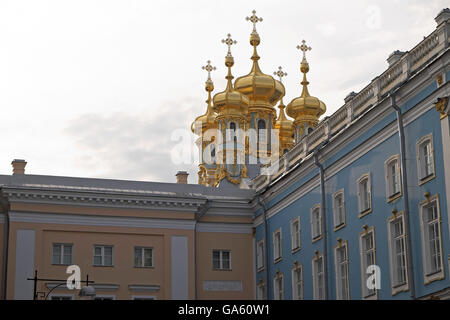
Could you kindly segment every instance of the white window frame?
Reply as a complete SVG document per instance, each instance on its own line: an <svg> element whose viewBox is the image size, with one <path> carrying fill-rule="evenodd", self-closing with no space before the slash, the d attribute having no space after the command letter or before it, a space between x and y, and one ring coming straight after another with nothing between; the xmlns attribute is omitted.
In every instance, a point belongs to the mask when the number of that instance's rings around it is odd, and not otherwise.
<svg viewBox="0 0 450 320"><path fill-rule="evenodd" d="M312 268L313 290L313 299L316 300L324 300L325 298L325 282L324 263L323 254L316 254L312 260ZM319 292L320 294L319 287L319 279L318 275L321 274L322 276L322 297L320 297ZM322 267L320 271L317 268L317 263L320 259Z"/></svg>
<svg viewBox="0 0 450 320"><path fill-rule="evenodd" d="M336 292L336 300L350 300L349 272L349 266L348 245L348 241L342 241L334 247L334 258L335 270ZM338 251L344 250L345 254L345 258L342 262L338 261ZM345 286L346 294L342 296L342 279L346 280L345 281ZM345 267L342 274L342 271L341 266Z"/></svg>
<svg viewBox="0 0 450 320"><path fill-rule="evenodd" d="M395 200L402 196L402 188L401 173L400 158L398 154L392 156L385 161L385 173L386 193L386 197L388 203ZM395 162L394 166L395 170L395 174L393 177L391 169L394 162ZM396 184L398 186L398 190L393 190L393 184ZM396 182L392 180L395 178Z"/></svg>
<svg viewBox="0 0 450 320"><path fill-rule="evenodd" d="M276 263L282 260L282 230L280 226L280 228L273 232L273 246L274 262ZM279 241L277 244L277 235L279 235Z"/></svg>
<svg viewBox="0 0 450 320"><path fill-rule="evenodd" d="M290 223L291 239L291 248L292 252L295 252L301 249L301 234L300 217L295 217L297 218L292 219ZM297 224L297 230L294 230L294 225Z"/></svg>
<svg viewBox="0 0 450 320"><path fill-rule="evenodd" d="M439 195L435 195L419 203L419 211L420 221L421 235L423 270L423 276L425 285L429 284L437 280L440 280L445 278L444 254L442 246L442 237L441 220L439 199ZM440 269L435 271L431 271L430 259L431 261L429 242L429 233L425 220L424 211L432 204L434 204L436 208L436 218L432 222L439 234L438 237L439 245L438 243L439 257Z"/></svg>
<svg viewBox="0 0 450 320"><path fill-rule="evenodd" d="M73 262L73 247L74 249L73 243L53 243L52 246L52 258L51 256L52 261L52 265L71 265ZM68 263L64 263L64 248L66 247L71 247L70 262ZM57 263L56 264L53 260L55 251L55 246L61 246L59 250L60 250L59 256L60 256L59 262Z"/></svg>
<svg viewBox="0 0 450 320"><path fill-rule="evenodd" d="M227 271L232 270L232 254L231 250L227 249L213 249L212 252L212 269L218 271L216 270L221 271L225 270ZM223 264L224 260L223 255L224 252L228 252L229 254L229 268L225 268ZM219 252L219 268L214 267L214 252Z"/></svg>
<svg viewBox="0 0 450 320"><path fill-rule="evenodd" d="M304 285L303 268L301 264L297 264L292 270L291 274L292 284L292 299L295 300L304 300ZM297 281L296 272L300 272L300 280L298 283ZM298 287L300 284L300 296L298 293Z"/></svg>
<svg viewBox="0 0 450 320"><path fill-rule="evenodd" d="M311 224L311 232L312 242L315 242L319 240L323 237L322 222L322 212L321 205L317 204L311 208L310 218ZM314 212L315 214L316 210L318 211L318 215L319 221L317 221L316 222ZM316 223L319 227L319 229L317 235L315 231L315 229Z"/></svg>
<svg viewBox="0 0 450 320"><path fill-rule="evenodd" d="M259 271L263 269L264 269L265 261L265 246L263 238L262 240L257 241L257 250L256 248L257 254L257 270Z"/></svg>
<svg viewBox="0 0 450 320"><path fill-rule="evenodd" d="M135 246L134 245L133 251L134 259L133 263L135 268L153 268L154 266L154 249L153 247ZM145 266L145 250L151 250L151 265L149 266ZM136 249L138 249L140 250L141 260L141 264L140 266L136 265L136 258L135 253Z"/></svg>
<svg viewBox="0 0 450 320"><path fill-rule="evenodd" d="M370 173L363 174L357 181L358 206L358 210L359 214L358 217L360 218L372 212L372 193L371 180ZM363 203L362 192L361 188L363 180L367 180L367 198L368 206L367 208L363 207Z"/></svg>
<svg viewBox="0 0 450 320"><path fill-rule="evenodd" d="M416 146L417 167L418 171L418 180L419 186L435 178L436 174L435 159L433 141L433 137L431 133L417 141ZM423 145L428 142L430 145L431 158L430 162L431 168L431 173L425 176L424 173L424 169L425 161L422 156L422 151Z"/></svg>
<svg viewBox="0 0 450 320"><path fill-rule="evenodd" d="M97 245L97 244L93 246L93 266L106 267L113 267L114 265L114 246L112 245ZM107 247L111 247L111 265L106 265L105 262L105 248ZM96 255L95 253L95 249L96 247L100 247L101 249L101 255L102 263L100 264L95 264L95 257L99 255Z"/></svg>
<svg viewBox="0 0 450 320"><path fill-rule="evenodd" d="M334 227L334 231L340 230L341 229L346 226L346 215L345 196L344 189L343 189L336 191L333 195L333 209ZM339 214L340 212L336 202L338 197L342 197L341 209L343 214L342 221L338 220Z"/></svg>
<svg viewBox="0 0 450 320"><path fill-rule="evenodd" d="M388 218L387 222L388 234L388 240L389 256L390 268L391 290L391 294L395 295L401 292L408 291L409 289L408 269L407 252L406 234L405 225L405 221L404 212L400 212ZM394 240L392 237L392 223L398 219L402 219L402 228L403 232L401 236L396 238L403 241L403 247L404 271L405 282L402 284L397 284L395 283L397 268L394 264L397 257L394 256Z"/></svg>
<svg viewBox="0 0 450 320"><path fill-rule="evenodd" d="M277 272L273 280L273 285L274 291L273 289L274 295L274 300L284 300L284 278L283 273ZM278 287L279 282L281 285L281 287Z"/></svg>
<svg viewBox="0 0 450 320"><path fill-rule="evenodd" d="M376 265L376 248L375 235L375 231L374 227L370 227L365 230L359 234L360 259L361 273L361 278L362 300L369 300L378 299L378 289L374 289L371 293L367 286L367 282L369 275L367 272L368 263L366 258L368 253L371 253L373 256L373 265ZM368 250L365 249L364 242L364 237L371 237L372 241L372 248Z"/></svg>

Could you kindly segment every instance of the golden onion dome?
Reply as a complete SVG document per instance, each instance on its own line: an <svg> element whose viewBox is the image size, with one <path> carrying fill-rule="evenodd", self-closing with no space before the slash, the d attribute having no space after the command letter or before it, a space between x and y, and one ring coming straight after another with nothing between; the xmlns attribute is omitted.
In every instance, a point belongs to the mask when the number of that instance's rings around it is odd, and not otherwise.
<svg viewBox="0 0 450 320"><path fill-rule="evenodd" d="M313 126L317 126L319 117L326 112L326 105L322 101L315 97L309 95L307 86L309 83L306 78L306 74L309 70L309 65L306 59L305 53L307 50L311 50L311 48L306 46L304 39L301 44L303 45L296 47L303 51L303 58L301 64L300 69L303 74L303 79L301 83L303 87L302 91L301 96L294 99L289 103L286 110L288 115L294 119L294 123L302 122L311 124Z"/></svg>
<svg viewBox="0 0 450 320"><path fill-rule="evenodd" d="M210 61L207 61L207 65L201 68L208 72L208 77L205 83L205 89L208 93L208 99L206 100L207 106L206 113L196 118L191 125L191 131L199 135L205 131L211 128L216 128L215 120L217 115L215 114L211 103L212 101L211 97L211 93L214 89L214 85L211 79L210 74L211 71L216 69L216 67L211 66Z"/></svg>
<svg viewBox="0 0 450 320"><path fill-rule="evenodd" d="M275 124L275 129L278 129L280 138L283 137L287 137L292 138L293 136L294 131L293 126L293 121L287 118L284 111L285 107L285 106L282 101L281 101L278 107L280 110L280 112Z"/></svg>
<svg viewBox="0 0 450 320"><path fill-rule="evenodd" d="M231 40L231 36L229 33L227 40L223 40L229 47L227 56L225 58L225 64L228 69L228 73L226 77L227 81L227 85L226 89L222 92L216 94L213 98L214 111L220 114L225 115L237 115L235 114L243 115L247 113L248 109L249 101L247 97L234 89L233 86L232 79L234 78L231 73L231 68L234 64L234 59L231 54L230 47L233 44L237 41Z"/></svg>
<svg viewBox="0 0 450 320"><path fill-rule="evenodd" d="M249 98L250 108L255 107L265 107L272 108L285 94L285 89L283 84L279 81L275 80L272 76L264 74L261 70L258 63L259 58L256 47L260 44L260 38L256 30L256 24L258 21L262 21L262 18L258 18L253 10L253 16L246 18L253 23L253 30L250 36L250 43L254 48L252 57L253 65L249 74L236 79L234 85L235 89L245 95Z"/></svg>

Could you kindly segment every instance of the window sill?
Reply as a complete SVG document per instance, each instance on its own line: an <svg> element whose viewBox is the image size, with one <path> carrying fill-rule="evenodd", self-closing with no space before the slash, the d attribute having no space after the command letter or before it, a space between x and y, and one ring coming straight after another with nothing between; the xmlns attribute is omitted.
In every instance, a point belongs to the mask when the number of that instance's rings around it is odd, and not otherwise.
<svg viewBox="0 0 450 320"><path fill-rule="evenodd" d="M261 272L264 271L265 267L263 266L264 267L259 267L257 270L257 272Z"/></svg>
<svg viewBox="0 0 450 320"><path fill-rule="evenodd" d="M232 269L222 269L214 268L211 270L216 271L232 271Z"/></svg>
<svg viewBox="0 0 450 320"><path fill-rule="evenodd" d="M389 203L393 202L398 199L402 197L402 192L400 192L402 191L398 192L389 196L387 199L387 203Z"/></svg>
<svg viewBox="0 0 450 320"><path fill-rule="evenodd" d="M291 250L292 255L293 254L301 250L301 246L296 248L295 248Z"/></svg>
<svg viewBox="0 0 450 320"><path fill-rule="evenodd" d="M152 266L134 266L135 269L153 269L156 267Z"/></svg>
<svg viewBox="0 0 450 320"><path fill-rule="evenodd" d="M427 285L432 283L432 282L440 280L445 279L445 275L442 269L436 272L425 275L424 276L424 285Z"/></svg>
<svg viewBox="0 0 450 320"><path fill-rule="evenodd" d="M61 266L66 267L72 265L72 263L68 264L57 264L53 263L50 265L55 266Z"/></svg>
<svg viewBox="0 0 450 320"><path fill-rule="evenodd" d="M105 267L110 268L115 266L113 265L93 265L93 267Z"/></svg>
<svg viewBox="0 0 450 320"><path fill-rule="evenodd" d="M284 258L280 257L274 260L274 264L277 264L279 262L283 260L283 259Z"/></svg>
<svg viewBox="0 0 450 320"><path fill-rule="evenodd" d="M314 243L322 239L323 237L323 235L319 235L321 236L318 236L312 239L312 243Z"/></svg>
<svg viewBox="0 0 450 320"><path fill-rule="evenodd" d="M432 174L423 178L419 179L419 184L418 182L419 186L420 186L430 181L431 180L432 180L436 177L435 173Z"/></svg>
<svg viewBox="0 0 450 320"><path fill-rule="evenodd" d="M334 227L334 230L335 232L339 230L344 228L346 225L346 223L343 223L339 225Z"/></svg>
<svg viewBox="0 0 450 320"><path fill-rule="evenodd" d="M358 218L361 218L371 213L372 212L372 208L369 208L359 213Z"/></svg>

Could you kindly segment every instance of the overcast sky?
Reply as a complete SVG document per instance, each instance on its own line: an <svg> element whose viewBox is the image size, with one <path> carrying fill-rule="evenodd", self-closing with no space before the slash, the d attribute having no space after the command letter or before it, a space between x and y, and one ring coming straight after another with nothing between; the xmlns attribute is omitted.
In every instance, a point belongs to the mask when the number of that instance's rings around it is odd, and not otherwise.
<svg viewBox="0 0 450 320"><path fill-rule="evenodd" d="M251 68L249 36L253 26L246 19L254 8L264 21L256 25L262 41L258 49L262 71L271 75L280 65L288 74L284 81L286 89L285 104L300 94L300 52L295 48L304 38L313 50L308 52L310 93L325 102L328 116L342 106L344 97L351 91L357 92L387 68L386 57L395 50L408 51L436 28L435 15L449 3L443 0L329 1L274 0L270 1L197 1L67 0L44 1L0 0L0 174L11 174L11 160L17 158L28 161L26 173L34 174L112 178L134 180L174 182L177 169L190 171L189 183L197 183L197 163L174 163L170 154L181 142L174 139L181 130L188 130L193 119L204 112L206 95L204 88L206 73L201 68L209 58L217 69L212 75L217 93L224 90L226 69L223 63L227 48L221 42L229 32L238 43L231 49L236 62L232 72L235 77L247 74ZM195 151L194 136L183 145Z"/></svg>

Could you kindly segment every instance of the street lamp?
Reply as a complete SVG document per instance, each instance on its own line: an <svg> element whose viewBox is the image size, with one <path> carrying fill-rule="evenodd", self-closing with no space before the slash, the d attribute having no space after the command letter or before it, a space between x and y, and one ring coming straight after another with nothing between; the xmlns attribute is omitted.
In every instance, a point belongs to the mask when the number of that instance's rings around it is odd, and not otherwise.
<svg viewBox="0 0 450 320"><path fill-rule="evenodd" d="M95 288L92 286L88 285L81 288L79 292L79 296L81 300L94 300L96 293Z"/></svg>

